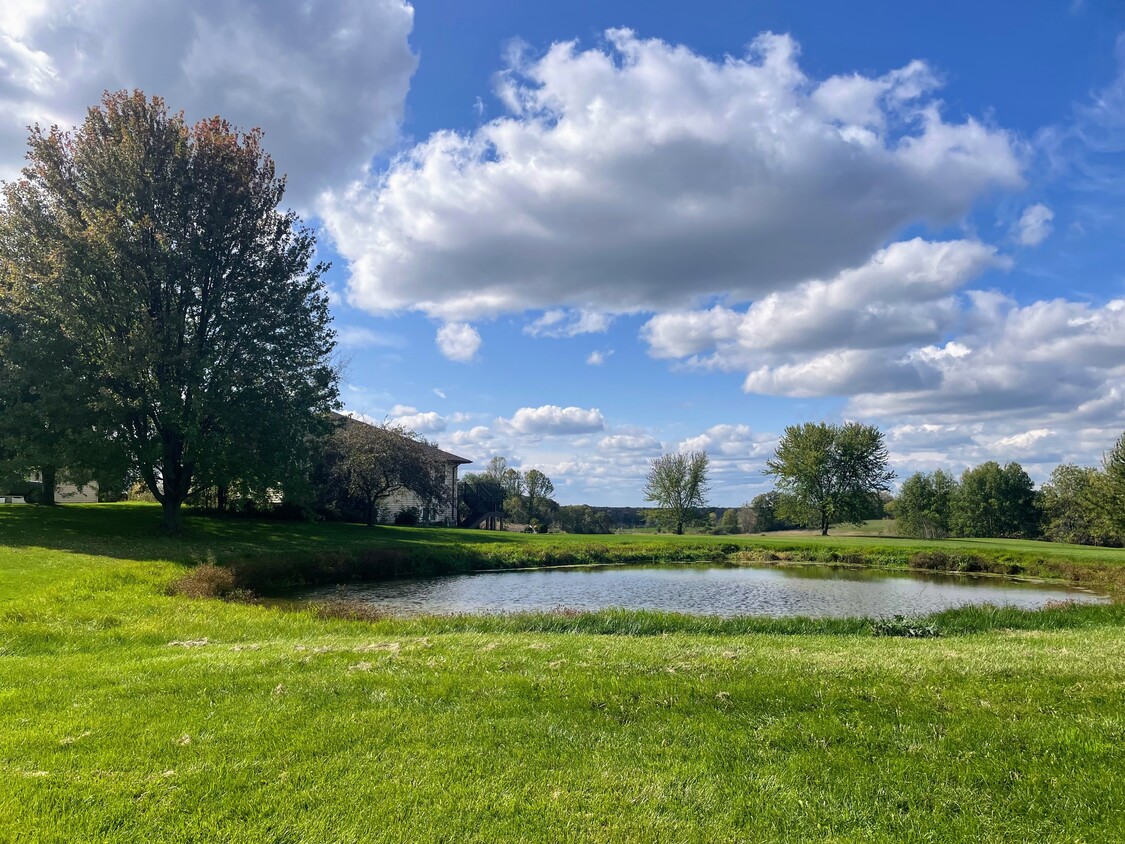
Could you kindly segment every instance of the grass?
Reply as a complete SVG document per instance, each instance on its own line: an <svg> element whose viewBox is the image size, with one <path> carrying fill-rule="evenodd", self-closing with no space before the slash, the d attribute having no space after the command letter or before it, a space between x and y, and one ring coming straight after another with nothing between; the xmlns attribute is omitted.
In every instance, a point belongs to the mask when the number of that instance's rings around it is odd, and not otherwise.
<svg viewBox="0 0 1125 844"><path fill-rule="evenodd" d="M514 537L403 529L190 519L183 543L161 537L152 507L102 506L0 509L0 841L352 842L361 841L1125 841L1125 604L1055 608L1037 612L977 608L929 617L940 637L875 636L866 620L705 619L622 611L362 621L166 593L170 584L202 563L385 549L430 560L447 550L463 560L513 559L521 553L628 556L629 549L721 552L731 538ZM1125 560L1121 552L980 542L972 549L1055 565L1116 571ZM885 538L753 538L738 550L915 550Z"/></svg>

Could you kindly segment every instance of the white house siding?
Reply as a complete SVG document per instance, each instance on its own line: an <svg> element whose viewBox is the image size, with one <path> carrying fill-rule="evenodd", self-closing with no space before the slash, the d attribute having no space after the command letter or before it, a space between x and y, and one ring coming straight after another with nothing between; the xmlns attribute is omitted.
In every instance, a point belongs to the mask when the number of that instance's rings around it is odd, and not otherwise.
<svg viewBox="0 0 1125 844"><path fill-rule="evenodd" d="M81 487L68 483L57 483L55 493L55 503L98 503L98 487L96 482L91 482ZM38 483L42 482L41 474L36 471L29 480Z"/></svg>
<svg viewBox="0 0 1125 844"><path fill-rule="evenodd" d="M458 463L446 463L446 487L449 499L434 512L424 513L423 503L419 496L409 490L399 489L380 500L378 508L377 521L384 524L393 524L396 515L403 510L415 508L419 514L421 523L443 525L456 525L458 521L457 513L458 483Z"/></svg>

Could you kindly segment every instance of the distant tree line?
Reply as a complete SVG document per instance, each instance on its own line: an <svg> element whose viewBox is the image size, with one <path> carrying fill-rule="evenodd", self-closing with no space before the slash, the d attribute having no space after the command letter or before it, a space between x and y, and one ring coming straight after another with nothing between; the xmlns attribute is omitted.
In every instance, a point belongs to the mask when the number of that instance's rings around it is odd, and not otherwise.
<svg viewBox="0 0 1125 844"><path fill-rule="evenodd" d="M1012 462L1002 467L992 460L965 471L958 480L943 470L916 474L906 478L892 509L898 534L925 538L976 537L1041 538L1053 541L1079 544L1119 546L1125 544L1125 433L1106 454L1100 468L1064 464L1055 468L1047 482L1038 490L1020 464Z"/></svg>

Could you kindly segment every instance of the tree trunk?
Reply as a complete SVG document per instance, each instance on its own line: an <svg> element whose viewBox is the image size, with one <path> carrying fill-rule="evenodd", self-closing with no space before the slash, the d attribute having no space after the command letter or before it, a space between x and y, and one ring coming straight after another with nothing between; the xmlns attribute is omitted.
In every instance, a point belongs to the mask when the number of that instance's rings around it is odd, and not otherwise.
<svg viewBox="0 0 1125 844"><path fill-rule="evenodd" d="M826 511L822 511L821 516L821 536L828 536L829 530L829 519L828 515Z"/></svg>
<svg viewBox="0 0 1125 844"><path fill-rule="evenodd" d="M375 504L373 499L367 501L367 513L366 526L370 527L374 525L375 515Z"/></svg>
<svg viewBox="0 0 1125 844"><path fill-rule="evenodd" d="M677 521L675 533L682 536L684 528L684 523L682 519Z"/></svg>
<svg viewBox="0 0 1125 844"><path fill-rule="evenodd" d="M182 464L183 446L181 441L169 438L165 443L163 463L161 467L161 495L156 495L163 508L163 527L166 532L173 535L179 534L182 528L182 523L180 510L190 491L193 466Z"/></svg>
<svg viewBox="0 0 1125 844"><path fill-rule="evenodd" d="M56 504L55 494L57 483L57 469L53 466L43 466L40 471L42 483L42 492L39 503L46 506L52 506Z"/></svg>
<svg viewBox="0 0 1125 844"><path fill-rule="evenodd" d="M217 508L220 513L224 513L227 511L229 499L229 486L222 484L217 487L216 496L216 502Z"/></svg>
<svg viewBox="0 0 1125 844"><path fill-rule="evenodd" d="M161 502L163 514L163 527L166 532L171 535L178 535L182 529L181 507L182 503L182 499L175 495L166 491L162 502Z"/></svg>

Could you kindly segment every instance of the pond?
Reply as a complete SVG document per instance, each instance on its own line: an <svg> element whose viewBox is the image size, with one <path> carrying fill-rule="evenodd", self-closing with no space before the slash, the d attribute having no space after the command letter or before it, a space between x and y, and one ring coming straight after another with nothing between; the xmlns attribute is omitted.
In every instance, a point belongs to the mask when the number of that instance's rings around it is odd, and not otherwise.
<svg viewBox="0 0 1125 844"><path fill-rule="evenodd" d="M777 567L741 567L696 565L614 566L520 570L386 581L347 588L347 595L399 615L515 612L565 609L592 611L610 608L668 611L699 615L739 616L880 617L922 615L960 606L987 603L1033 609L1056 601L1101 602L1108 600L1079 589L993 577L881 571L813 565ZM337 593L331 588L308 593L307 597L320 599Z"/></svg>

